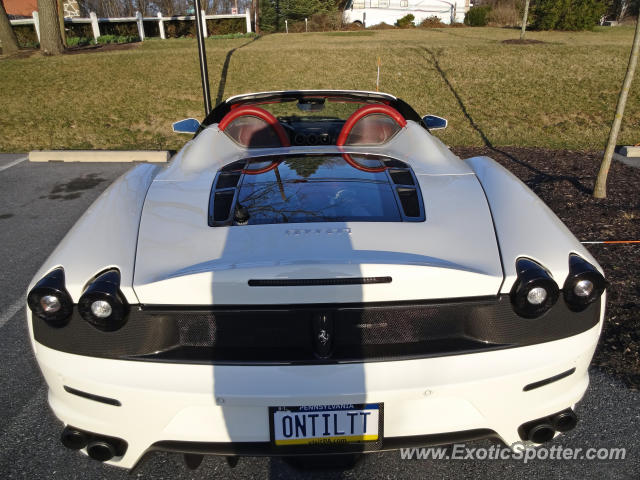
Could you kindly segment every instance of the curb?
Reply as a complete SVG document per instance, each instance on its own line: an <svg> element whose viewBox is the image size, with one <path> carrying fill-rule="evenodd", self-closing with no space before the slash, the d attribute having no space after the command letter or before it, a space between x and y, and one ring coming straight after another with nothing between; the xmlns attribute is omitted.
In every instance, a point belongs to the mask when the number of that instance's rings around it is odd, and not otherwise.
<svg viewBox="0 0 640 480"><path fill-rule="evenodd" d="M139 162L166 163L171 156L169 151L119 151L97 150L86 150L82 151L78 150L71 151L65 150L53 151L33 151L29 152L28 157L30 162L112 162Z"/></svg>

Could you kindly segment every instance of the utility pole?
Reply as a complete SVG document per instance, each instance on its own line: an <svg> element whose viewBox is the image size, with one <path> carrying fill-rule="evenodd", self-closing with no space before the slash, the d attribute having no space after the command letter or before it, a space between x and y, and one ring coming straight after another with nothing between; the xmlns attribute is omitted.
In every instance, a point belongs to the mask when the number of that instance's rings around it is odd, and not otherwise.
<svg viewBox="0 0 640 480"><path fill-rule="evenodd" d="M203 20L201 13L201 4L200 0L194 0L194 6L195 10L194 12L196 23L196 34L200 66L201 79L205 112L205 116L208 116L211 111L211 101L209 85L207 64L202 22Z"/></svg>

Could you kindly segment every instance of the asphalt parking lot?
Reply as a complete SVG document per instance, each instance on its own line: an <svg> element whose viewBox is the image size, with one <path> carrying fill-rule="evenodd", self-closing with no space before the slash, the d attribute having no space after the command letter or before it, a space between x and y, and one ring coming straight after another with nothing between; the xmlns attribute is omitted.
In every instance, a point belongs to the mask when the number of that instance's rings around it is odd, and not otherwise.
<svg viewBox="0 0 640 480"><path fill-rule="evenodd" d="M132 164L33 164L22 160L26 155L0 156L0 363L0 475L4 478L103 478L107 479L128 478L127 471L103 465L76 452L67 450L57 441L62 425L49 410L46 400L46 387L35 362L29 343L24 315L24 297L29 280L67 231L100 193L115 179L130 168ZM132 474L139 478L280 478L302 477L307 478L416 478L486 477L499 478L640 478L640 392L631 390L615 379L596 369L591 371L591 384L585 397L575 410L581 419L576 430L554 440L550 445L566 448L626 448L625 460L533 460L527 463L514 460L402 460L398 452L369 454L350 470L328 469L300 470L279 459L244 458L231 470L224 458L208 457L197 471L187 471L179 455L155 454ZM480 442L466 447L490 447L489 442Z"/></svg>

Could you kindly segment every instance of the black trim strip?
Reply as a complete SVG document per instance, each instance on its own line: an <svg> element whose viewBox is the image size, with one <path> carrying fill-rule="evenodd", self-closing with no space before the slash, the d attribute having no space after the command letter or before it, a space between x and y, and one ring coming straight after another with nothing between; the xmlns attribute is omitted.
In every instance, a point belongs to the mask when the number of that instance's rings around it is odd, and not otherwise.
<svg viewBox="0 0 640 480"><path fill-rule="evenodd" d="M327 303L285 304L246 304L242 305L232 304L200 305L179 305L145 304L138 305L139 310L146 313L189 312L246 311L301 308L302 309L324 309L365 308L403 307L422 306L438 306L446 304L458 303L471 305L476 302L499 302L501 297L494 295L466 297L458 297L443 299L415 300L400 300L369 302ZM503 298L510 299L509 295L505 294Z"/></svg>
<svg viewBox="0 0 640 480"><path fill-rule="evenodd" d="M363 277L341 278L309 279L269 279L265 280L259 279L252 279L248 281L248 285L252 287L278 287L301 286L323 286L346 285L384 284L392 282L392 277L388 276L382 277Z"/></svg>
<svg viewBox="0 0 640 480"><path fill-rule="evenodd" d="M65 385L64 390L69 393L80 397L103 403L115 406L121 406L121 402L119 400L101 396L89 393L72 388Z"/></svg>
<svg viewBox="0 0 640 480"><path fill-rule="evenodd" d="M508 294L499 297L464 299L444 301L386 302L363 304L341 304L233 306L131 306L125 326L113 332L100 332L81 318L76 309L65 327L55 328L37 318L32 321L35 340L48 347L65 352L93 357L157 362L230 365L285 365L351 363L427 358L474 353L538 344L579 334L597 325L600 317L600 299L581 312L571 312L561 300L538 319L525 319L514 313ZM326 319L327 325L333 325L330 356L317 358L314 331L318 318Z"/></svg>
<svg viewBox="0 0 640 480"><path fill-rule="evenodd" d="M527 385L523 388L523 391L528 391L539 388L567 377L573 374L576 370L575 366L574 368L559 374L540 381L535 382Z"/></svg>
<svg viewBox="0 0 640 480"><path fill-rule="evenodd" d="M162 441L154 443L147 452L154 451L161 451L210 455L241 456L283 456L306 455L319 455L394 450L411 447L424 447L474 441L485 439L500 439L495 431L488 429L476 429L464 431L412 436L396 437L387 437L382 439L382 446L372 449L370 444L347 444L343 447L335 444L329 447L308 445L304 446L284 446L276 447L270 442L199 442L177 441Z"/></svg>

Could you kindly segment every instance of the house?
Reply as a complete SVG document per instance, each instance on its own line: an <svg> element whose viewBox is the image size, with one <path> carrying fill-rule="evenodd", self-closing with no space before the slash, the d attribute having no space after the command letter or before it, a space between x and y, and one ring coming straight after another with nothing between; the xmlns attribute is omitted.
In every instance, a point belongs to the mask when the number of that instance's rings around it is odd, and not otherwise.
<svg viewBox="0 0 640 480"><path fill-rule="evenodd" d="M470 7L470 0L348 0L344 12L344 21L348 23L358 22L368 27L384 22L392 25L399 19L409 14L414 15L414 23L418 24L428 17L438 17L444 23L448 24L457 22L461 23Z"/></svg>
<svg viewBox="0 0 640 480"><path fill-rule="evenodd" d="M19 18L32 17L32 12L38 11L37 0L2 0L4 6L9 18Z"/></svg>
<svg viewBox="0 0 640 480"><path fill-rule="evenodd" d="M37 0L2 0L9 18L31 18L33 12L38 10ZM64 16L67 17L76 17L80 16L80 9L77 0L66 0L63 2Z"/></svg>

